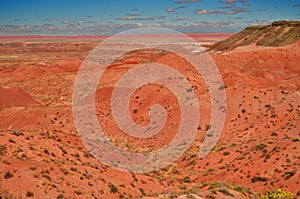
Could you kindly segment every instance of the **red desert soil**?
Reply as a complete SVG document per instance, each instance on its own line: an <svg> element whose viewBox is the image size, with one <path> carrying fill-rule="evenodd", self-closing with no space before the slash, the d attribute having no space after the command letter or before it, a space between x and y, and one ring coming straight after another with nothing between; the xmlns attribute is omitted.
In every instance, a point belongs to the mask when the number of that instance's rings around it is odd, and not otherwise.
<svg viewBox="0 0 300 199"><path fill-rule="evenodd" d="M149 50L131 52L108 68L100 82L96 97L96 108L99 122L113 143L126 150L134 152L140 152L158 149L170 141L176 133L180 116L180 107L174 95L167 89L154 84L143 86L134 93L129 107L133 120L145 126L149 121L147 110L154 103L162 104L167 109L168 119L162 132L153 137L141 140L125 134L119 129L113 120L110 110L110 100L114 85L121 75L142 63L154 62L168 65L180 71L194 87L199 100L201 117L196 138L189 150L170 166L150 173L140 174L126 173L107 167L95 159L84 147L76 131L72 113L72 91L76 73L84 59L100 40L71 39L66 42L59 39L19 39L0 39L0 198L133 198L142 197L146 198L173 197L182 195L178 198L250 198L270 190L281 188L294 194L299 193L300 169L299 143L300 139L300 46L298 42L282 47L260 47L252 46L240 47L230 51L218 54L210 53L221 73L226 86L227 104L227 115L224 129L217 144L211 153L203 159L199 159L198 153L209 125L210 98L203 80L188 63L179 56L165 52ZM197 40L201 42L214 41L220 38L206 36Z"/></svg>
<svg viewBox="0 0 300 199"><path fill-rule="evenodd" d="M39 104L28 94L19 88L0 88L0 108L15 107L21 107L34 106Z"/></svg>

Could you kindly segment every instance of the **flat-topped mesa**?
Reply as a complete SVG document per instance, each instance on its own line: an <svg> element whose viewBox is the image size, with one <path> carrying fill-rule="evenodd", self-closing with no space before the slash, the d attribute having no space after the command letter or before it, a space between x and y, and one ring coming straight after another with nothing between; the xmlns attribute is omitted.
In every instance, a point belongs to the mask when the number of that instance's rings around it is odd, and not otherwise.
<svg viewBox="0 0 300 199"><path fill-rule="evenodd" d="M300 21L275 21L270 25L273 26L284 26L282 25L291 26L300 26Z"/></svg>
<svg viewBox="0 0 300 199"><path fill-rule="evenodd" d="M276 21L271 24L264 26L251 26L246 28L242 31L225 40L219 42L211 46L210 51L226 51L231 50L240 46L254 45L265 46L272 46L276 47L290 44L300 39L300 21Z"/></svg>
<svg viewBox="0 0 300 199"><path fill-rule="evenodd" d="M276 21L272 22L272 24L263 26L250 26L244 29L265 29L267 27L282 26L300 26L300 21Z"/></svg>

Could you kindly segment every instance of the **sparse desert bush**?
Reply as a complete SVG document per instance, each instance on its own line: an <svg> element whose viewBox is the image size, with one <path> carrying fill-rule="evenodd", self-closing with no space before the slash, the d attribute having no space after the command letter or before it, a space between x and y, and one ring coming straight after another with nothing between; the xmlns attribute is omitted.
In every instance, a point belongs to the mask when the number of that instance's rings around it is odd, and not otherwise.
<svg viewBox="0 0 300 199"><path fill-rule="evenodd" d="M193 160L189 162L186 166L195 165L196 161L195 163L195 160Z"/></svg>
<svg viewBox="0 0 300 199"><path fill-rule="evenodd" d="M276 146L276 147L273 148L272 151L277 152L279 152L281 148L281 147Z"/></svg>
<svg viewBox="0 0 300 199"><path fill-rule="evenodd" d="M270 154L266 154L265 157L264 162L266 162L269 158L270 160L271 155Z"/></svg>
<svg viewBox="0 0 300 199"><path fill-rule="evenodd" d="M118 191L118 187L115 185L111 183L108 184L110 185L108 185L110 189L111 194L112 193L116 193Z"/></svg>
<svg viewBox="0 0 300 199"><path fill-rule="evenodd" d="M13 177L13 173L9 171L8 171L4 174L4 178L7 179Z"/></svg>
<svg viewBox="0 0 300 199"><path fill-rule="evenodd" d="M84 157L88 158L93 156L88 152L85 152L84 155Z"/></svg>
<svg viewBox="0 0 300 199"><path fill-rule="evenodd" d="M13 135L17 136L24 135L23 133L15 130L13 130Z"/></svg>
<svg viewBox="0 0 300 199"><path fill-rule="evenodd" d="M57 199L64 199L64 198L63 194L61 194L57 196Z"/></svg>
<svg viewBox="0 0 300 199"><path fill-rule="evenodd" d="M29 147L30 150L34 150L34 148L31 144Z"/></svg>
<svg viewBox="0 0 300 199"><path fill-rule="evenodd" d="M27 191L26 196L27 197L33 197L34 195L34 193L30 191Z"/></svg>
<svg viewBox="0 0 300 199"><path fill-rule="evenodd" d="M205 196L206 198L211 199L216 199L216 198L213 194L209 194Z"/></svg>
<svg viewBox="0 0 300 199"><path fill-rule="evenodd" d="M74 194L81 195L84 193L80 190L75 190L74 192L76 193Z"/></svg>
<svg viewBox="0 0 300 199"><path fill-rule="evenodd" d="M268 146L265 144L260 144L255 147L255 148L258 152L258 150L262 150Z"/></svg>
<svg viewBox="0 0 300 199"><path fill-rule="evenodd" d="M4 155L6 149L6 145L0 145L0 155Z"/></svg>
<svg viewBox="0 0 300 199"><path fill-rule="evenodd" d="M296 170L292 170L294 171L288 171L284 172L284 176L286 180L287 180L296 174Z"/></svg>
<svg viewBox="0 0 300 199"><path fill-rule="evenodd" d="M223 90L229 87L225 85L223 85L221 86L217 89L222 90Z"/></svg>
<svg viewBox="0 0 300 199"><path fill-rule="evenodd" d="M67 169L62 168L60 169L62 173L66 175L70 173L69 172Z"/></svg>
<svg viewBox="0 0 300 199"><path fill-rule="evenodd" d="M11 138L9 138L8 141L12 143L16 143L16 141L15 141Z"/></svg>
<svg viewBox="0 0 300 199"><path fill-rule="evenodd" d="M49 154L49 150L48 149L44 149L44 154L45 152L48 156Z"/></svg>
<svg viewBox="0 0 300 199"><path fill-rule="evenodd" d="M217 152L224 150L228 147L226 146L221 146L218 148L213 149Z"/></svg>
<svg viewBox="0 0 300 199"><path fill-rule="evenodd" d="M59 146L59 148L63 153L64 154L69 154L67 152L63 147Z"/></svg>
<svg viewBox="0 0 300 199"><path fill-rule="evenodd" d="M214 168L210 168L206 170L207 173L211 173L214 172Z"/></svg>
<svg viewBox="0 0 300 199"><path fill-rule="evenodd" d="M139 188L140 191L142 195L146 195L144 189L143 188Z"/></svg>
<svg viewBox="0 0 300 199"><path fill-rule="evenodd" d="M253 182L251 183L254 183L258 181L266 182L267 180L267 178L266 177L258 176L254 176L251 181Z"/></svg>
<svg viewBox="0 0 300 199"><path fill-rule="evenodd" d="M77 171L77 168L75 167L71 167L71 171Z"/></svg>
<svg viewBox="0 0 300 199"><path fill-rule="evenodd" d="M8 165L12 164L7 160L3 160L3 163Z"/></svg>
<svg viewBox="0 0 300 199"><path fill-rule="evenodd" d="M44 170L41 172L42 176L43 177L47 179L51 182L51 177L47 174L51 173L47 170Z"/></svg>
<svg viewBox="0 0 300 199"><path fill-rule="evenodd" d="M241 156L234 159L238 160L242 160L245 159L245 156Z"/></svg>

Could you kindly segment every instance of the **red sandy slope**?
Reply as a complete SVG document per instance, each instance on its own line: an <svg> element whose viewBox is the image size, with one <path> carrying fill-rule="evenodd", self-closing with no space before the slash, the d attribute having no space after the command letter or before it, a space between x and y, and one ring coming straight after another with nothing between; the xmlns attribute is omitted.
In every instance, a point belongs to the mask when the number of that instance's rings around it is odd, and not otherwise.
<svg viewBox="0 0 300 199"><path fill-rule="evenodd" d="M101 81L105 86L99 86L96 97L96 109L99 120L112 142L126 150L138 152L157 149L169 142L176 132L180 115L177 101L168 89L151 84L143 87L134 93L129 109L133 119L143 125L147 124L149 118L147 113L148 107L155 103L159 103L166 107L169 116L165 127L165 131L152 138L140 140L129 136L120 131L113 120L110 110L110 98L114 84L122 74L141 63L155 62L168 65L180 71L194 87L199 100L201 117L196 138L189 150L173 164L166 168L148 174L130 174L106 167L91 156L83 146L77 134L72 116L71 101L74 79L81 62L97 43L57 43L57 41L44 44L42 39L36 46L28 48L29 43L18 39L17 43L4 42L1 46L0 71L1 102L0 113L0 193L2 197L24 198L33 194L34 198L115 198L130 198L164 192L172 192L176 195L183 191L195 193L204 198L214 197L221 198L230 198L230 195L223 194L221 189L234 189L239 191L229 191L237 198L248 198L252 194L247 189L265 194L266 190L282 188L295 194L299 191L300 167L299 162L300 98L299 94L300 82L299 75L300 49L298 43L278 48L266 48L246 47L222 54L211 54L221 73L226 86L228 113L224 129L216 147L208 156L201 160L197 157L210 117L210 98L203 80L187 62L180 57L166 52L139 51L131 53L123 59L111 65L105 73ZM225 185L210 185L204 183L222 181ZM234 188L228 184L235 184Z"/></svg>

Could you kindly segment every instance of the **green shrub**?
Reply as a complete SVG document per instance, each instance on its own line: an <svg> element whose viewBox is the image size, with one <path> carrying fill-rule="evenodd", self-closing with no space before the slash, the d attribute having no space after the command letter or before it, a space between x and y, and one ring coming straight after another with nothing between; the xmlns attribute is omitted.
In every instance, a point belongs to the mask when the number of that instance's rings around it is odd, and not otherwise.
<svg viewBox="0 0 300 199"><path fill-rule="evenodd" d="M223 193L224 195L233 196L235 195L231 194L227 188L222 188L218 190L220 191L219 192Z"/></svg>
<svg viewBox="0 0 300 199"><path fill-rule="evenodd" d="M191 180L189 176L187 176L183 178L178 181L186 183L191 183Z"/></svg>
<svg viewBox="0 0 300 199"><path fill-rule="evenodd" d="M261 197L261 199L293 199L295 198L293 194L289 192L281 190L282 189L277 189L279 190L272 191L268 191L268 193L264 196Z"/></svg>

